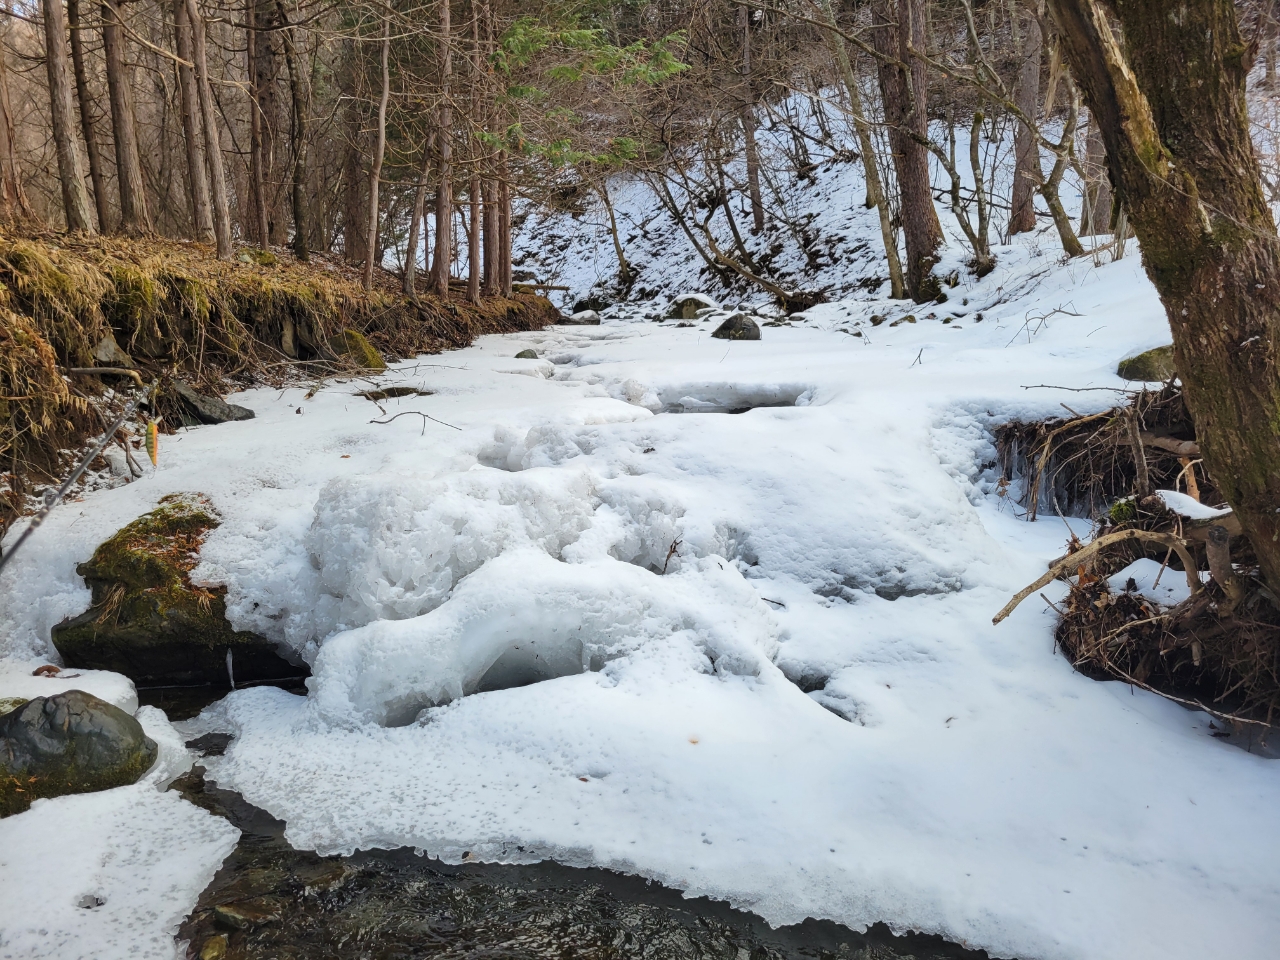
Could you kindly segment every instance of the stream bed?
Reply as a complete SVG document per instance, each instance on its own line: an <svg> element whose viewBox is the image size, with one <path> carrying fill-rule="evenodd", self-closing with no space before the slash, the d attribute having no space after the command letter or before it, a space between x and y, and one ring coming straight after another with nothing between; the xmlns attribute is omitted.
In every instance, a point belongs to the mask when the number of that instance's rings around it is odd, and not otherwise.
<svg viewBox="0 0 1280 960"><path fill-rule="evenodd" d="M284 823L232 793L206 781L199 765L171 786L197 805L229 820L243 832L240 840L179 930L189 960L400 960L404 958L658 958L676 960L785 960L792 958L846 958L858 960L974 960L988 956L931 936L895 936L881 923L861 933L825 920L772 929L760 917L705 898L685 899L680 892L635 876L545 862L533 865L447 864L407 849L361 851L352 856L325 857L292 848L284 838ZM222 753L230 738L213 733L188 744L205 755Z"/></svg>

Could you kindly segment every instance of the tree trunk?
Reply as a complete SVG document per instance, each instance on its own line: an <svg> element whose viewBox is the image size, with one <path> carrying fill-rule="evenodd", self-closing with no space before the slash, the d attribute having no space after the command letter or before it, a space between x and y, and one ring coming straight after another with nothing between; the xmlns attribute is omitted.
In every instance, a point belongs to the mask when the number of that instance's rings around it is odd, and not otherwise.
<svg viewBox="0 0 1280 960"><path fill-rule="evenodd" d="M498 237L499 288L503 297L512 297L513 272L512 265L512 216L509 172L505 151L500 155L498 187L498 218L499 224Z"/></svg>
<svg viewBox="0 0 1280 960"><path fill-rule="evenodd" d="M499 246L499 210L498 189L496 180L488 179L484 181L482 189L484 197L483 210L483 266L482 289L485 295L496 295L500 289Z"/></svg>
<svg viewBox="0 0 1280 960"><path fill-rule="evenodd" d="M470 140L471 164L471 175L468 188L470 227L468 238L468 276L467 297L469 303L479 304L482 266L481 251L482 231L480 161L481 145L474 136ZM481 93L482 71L482 53L479 30L479 14L472 2L471 40L472 44L471 71L472 76L471 123L476 124L481 121L482 109Z"/></svg>
<svg viewBox="0 0 1280 960"><path fill-rule="evenodd" d="M907 296L897 242L897 232L892 223L890 207L882 179L879 162L876 157L870 124L866 117L857 75L844 40L832 30L826 30L824 34L845 86L849 101L852 118L858 138L866 179L866 202L868 207L874 206L877 210L891 287L891 298L903 299ZM834 29L836 22L829 0L823 0L823 15Z"/></svg>
<svg viewBox="0 0 1280 960"><path fill-rule="evenodd" d="M267 234L262 243L264 247L269 243L283 246L287 239L287 221L284 192L279 188L285 177L280 169L282 113L279 92L279 69L280 59L276 44L280 31L274 29L276 0L250 0L248 8L250 23L256 27L254 50L254 70L250 77L255 105L260 127L259 131L262 172L262 203L266 212Z"/></svg>
<svg viewBox="0 0 1280 960"><path fill-rule="evenodd" d="M111 230L109 207L97 133L91 110L92 100L88 86L82 35L83 26L80 17L79 0L67 0L67 14L70 31L70 49L82 134L85 143L99 230L106 233Z"/></svg>
<svg viewBox="0 0 1280 960"><path fill-rule="evenodd" d="M61 0L42 0L46 45L46 64L50 97L52 134L55 144L65 219L68 231L94 232L81 161L72 118L71 89L68 76L66 28Z"/></svg>
<svg viewBox="0 0 1280 960"><path fill-rule="evenodd" d="M874 47L880 55L907 64L906 68L882 61L879 66L879 80L901 199L900 210L906 249L906 282L909 294L918 302L934 301L940 293L940 284L931 271L938 261L937 250L944 240L933 201L927 147L927 79L924 62L911 55L911 49L925 50L924 0L876 0L872 13Z"/></svg>
<svg viewBox="0 0 1280 960"><path fill-rule="evenodd" d="M130 74L126 63L124 30L116 0L103 0L101 7L103 24L102 33L117 166L117 181L120 199L121 217L120 230L131 237L149 234L152 229L147 209L143 176L137 138Z"/></svg>
<svg viewBox="0 0 1280 960"><path fill-rule="evenodd" d="M1136 0L1104 5L1096 0L1048 0L1066 56L1102 131L1112 182L1141 243L1144 266L1164 303L1173 333L1174 356L1203 457L1253 546L1264 577L1272 591L1280 591L1280 403L1280 240L1263 191L1250 131L1245 92L1253 52L1241 39L1233 0L1203 0L1178 6L1178 17L1170 16L1165 0ZM1124 31L1123 53L1108 17L1116 16Z"/></svg>
<svg viewBox="0 0 1280 960"><path fill-rule="evenodd" d="M452 66L452 49L449 0L441 0L439 19L442 68L441 73L441 102L437 135L438 176L439 180L436 198L435 219L436 228L433 281L432 286L437 296L447 298L452 262L452 180L451 157L452 114L450 102Z"/></svg>
<svg viewBox="0 0 1280 960"><path fill-rule="evenodd" d="M1015 133L1015 167L1008 232L1010 236L1035 230L1036 225L1034 199L1043 179L1037 135L1027 124L1018 122ZM1034 120L1037 116L1043 43L1038 19L1033 15L1027 15L1023 23L1025 30L1023 56L1014 99L1018 108L1025 116ZM1015 19L1022 15L1015 7L1013 14Z"/></svg>
<svg viewBox="0 0 1280 960"><path fill-rule="evenodd" d="M0 55L0 202L3 206L3 216L6 221L32 219L34 215L23 186L21 173L16 154L16 138L8 80L8 72L3 55Z"/></svg>
<svg viewBox="0 0 1280 960"><path fill-rule="evenodd" d="M1086 180L1085 201L1081 215L1080 236L1090 236L1110 233L1112 221L1112 188L1106 166L1105 146L1096 117L1090 115L1084 171Z"/></svg>
<svg viewBox="0 0 1280 960"><path fill-rule="evenodd" d="M309 242L310 226L305 197L307 166L308 105L301 63L297 55L293 32L283 0L276 0L277 14L284 29L281 33L290 81L291 103L291 133L292 155L291 195L294 229L293 250L298 261L309 262Z"/></svg>
<svg viewBox="0 0 1280 960"><path fill-rule="evenodd" d="M230 213L217 119L208 73L205 22L198 9L196 0L186 0L187 18L191 28L195 70L198 90L212 198L214 232L218 259L230 259L232 252Z"/></svg>
<svg viewBox="0 0 1280 960"><path fill-rule="evenodd" d="M263 123L259 92L257 5L255 1L247 6L246 47L246 69L248 80L250 127L250 185L251 233L256 244L264 250L270 246L270 238L267 208L264 164Z"/></svg>
<svg viewBox="0 0 1280 960"><path fill-rule="evenodd" d="M425 222L425 208L427 184L431 166L431 150L429 142L423 145L421 162L418 171L418 182L415 189L414 205L407 242L406 262L402 280L403 292L409 296L416 296L415 285L419 239ZM424 268L429 268L429 248L424 246Z"/></svg>
<svg viewBox="0 0 1280 960"><path fill-rule="evenodd" d="M744 147L749 196L752 211L753 233L758 234L763 231L765 223L760 181L759 153L755 135L756 131L755 101L752 78L749 12L744 5L737 8L742 40L741 72L743 92L740 116L744 133Z"/></svg>
<svg viewBox="0 0 1280 960"><path fill-rule="evenodd" d="M199 102L194 68L178 64L183 129L190 187L189 192L196 238L204 243L215 239L204 144L200 130ZM173 0L175 47L178 57L188 61L193 60L191 30L186 10L185 0ZM100 221L105 205L99 204Z"/></svg>
<svg viewBox="0 0 1280 960"><path fill-rule="evenodd" d="M386 118L390 89L389 58L391 23L389 15L384 14L383 32L380 57L381 73L381 91L377 117L376 142L369 175L369 189L368 224L366 246L368 253L365 263L363 282L365 290L371 290L375 264L378 258L379 242L379 190L386 143Z"/></svg>
<svg viewBox="0 0 1280 960"><path fill-rule="evenodd" d="M367 206L364 197L368 182L363 166L363 155L365 140L360 106L363 92L356 69L354 52L349 49L347 59L347 78L349 82L344 92L346 103L345 111L346 141L343 162L343 207L342 212L344 257L350 263L363 263L367 256Z"/></svg>

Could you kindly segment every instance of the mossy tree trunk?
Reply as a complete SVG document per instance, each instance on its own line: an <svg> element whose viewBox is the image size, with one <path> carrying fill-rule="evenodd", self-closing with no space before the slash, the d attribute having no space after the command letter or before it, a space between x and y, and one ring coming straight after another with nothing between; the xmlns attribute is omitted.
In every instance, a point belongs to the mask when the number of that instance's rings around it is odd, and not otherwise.
<svg viewBox="0 0 1280 960"><path fill-rule="evenodd" d="M1166 308L1173 333L1174 354L1207 468L1215 477L1255 549L1266 583L1280 592L1280 322L1280 240L1262 188L1250 133L1244 86L1256 52L1242 40L1233 0L1189 0L1172 11L1166 0L1130 0L1104 4L1096 0L1048 0L1063 48L1104 139L1111 180L1141 243L1144 265ZM1115 15L1124 33L1123 50L1110 25Z"/></svg>

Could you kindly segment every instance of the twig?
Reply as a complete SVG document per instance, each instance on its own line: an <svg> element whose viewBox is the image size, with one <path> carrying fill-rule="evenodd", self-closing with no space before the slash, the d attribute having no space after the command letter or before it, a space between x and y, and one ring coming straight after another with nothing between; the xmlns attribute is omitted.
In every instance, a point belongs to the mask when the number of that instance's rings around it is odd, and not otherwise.
<svg viewBox="0 0 1280 960"><path fill-rule="evenodd" d="M1140 539L1163 544L1176 551L1184 564L1188 584L1193 594L1202 589L1196 564L1184 541L1174 535L1134 529L1130 529L1102 536L1055 564L1040 578L1017 593L993 619L993 625L997 625L1009 616L1018 605L1027 597L1050 583L1098 552L1104 547L1127 540Z"/></svg>
<svg viewBox="0 0 1280 960"><path fill-rule="evenodd" d="M664 575L666 574L669 563L672 556L679 556L678 551L678 546L682 544L682 539L676 538L671 544L664 562L662 573Z"/></svg>
<svg viewBox="0 0 1280 960"><path fill-rule="evenodd" d="M1023 385L1021 389L1053 389L1077 392L1107 391L1120 393L1137 394L1141 391L1122 388L1106 387L1073 388L1057 385L1040 384L1038 385Z"/></svg>
<svg viewBox="0 0 1280 960"><path fill-rule="evenodd" d="M67 372L72 374L96 376L102 374L110 374L130 376L135 380L140 388L145 386L138 370L118 367L97 367L95 368L68 368Z"/></svg>
<svg viewBox="0 0 1280 960"><path fill-rule="evenodd" d="M424 418L423 429L423 433L425 433L425 421L429 420L453 429L461 431L462 428L435 418L421 411L405 411L396 414L385 420L374 420L368 421L372 424L387 424L392 422L402 416L411 415L418 415Z"/></svg>

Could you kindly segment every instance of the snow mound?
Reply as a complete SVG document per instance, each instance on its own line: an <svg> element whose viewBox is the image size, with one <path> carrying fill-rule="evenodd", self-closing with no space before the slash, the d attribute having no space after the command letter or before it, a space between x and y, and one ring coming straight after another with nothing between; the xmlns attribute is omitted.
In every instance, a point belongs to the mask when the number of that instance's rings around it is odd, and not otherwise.
<svg viewBox="0 0 1280 960"><path fill-rule="evenodd" d="M316 714L325 721L345 724L354 719L394 726L410 723L424 710L484 689L503 689L605 667L607 662L630 655L666 658L696 672L755 676L775 653L779 630L767 608L733 566L714 556L689 564L683 572L662 577L614 559L567 565L537 550L525 549L497 557L463 580L447 603L430 613L408 620L381 620L331 638L321 649L308 684Z"/></svg>
<svg viewBox="0 0 1280 960"><path fill-rule="evenodd" d="M1231 510L1227 508L1215 508L1205 505L1188 495L1180 492L1169 490L1159 490L1155 492L1169 510L1188 519L1199 520L1216 519L1230 514Z"/></svg>

